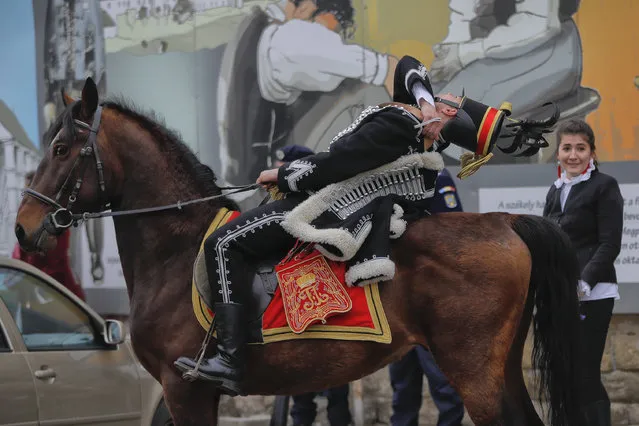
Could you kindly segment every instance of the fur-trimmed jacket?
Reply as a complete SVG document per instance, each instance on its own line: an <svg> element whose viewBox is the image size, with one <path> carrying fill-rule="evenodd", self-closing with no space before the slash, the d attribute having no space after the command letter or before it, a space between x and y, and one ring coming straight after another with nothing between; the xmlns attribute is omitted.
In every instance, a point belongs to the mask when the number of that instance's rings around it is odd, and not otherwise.
<svg viewBox="0 0 639 426"><path fill-rule="evenodd" d="M337 136L327 151L282 165L278 173L278 186L282 192L307 192L310 196L286 215L281 225L287 232L302 241L315 243L315 247L328 258L347 262L346 282L350 285L361 285L376 281L393 279L395 264L390 258L390 240L401 237L407 222L426 215L430 200L433 196L436 177L444 162L439 153L425 152L419 118L406 106L391 104L371 107L364 111L352 125Z"/></svg>
<svg viewBox="0 0 639 426"><path fill-rule="evenodd" d="M348 285L362 285L373 282L392 279L395 272L394 262L390 258L391 240L401 237L408 222L426 215L432 198L438 173L444 166L440 153L425 151L421 125L422 117L412 89L417 81L432 97L432 90L425 67L413 57L405 56L400 61L395 72L394 102L370 107L364 110L352 124L334 137L328 150L281 166L278 172L278 186L281 192L305 192L310 196L287 214L281 225L287 232L302 241L314 243L316 248L329 259L347 262L346 279Z"/></svg>

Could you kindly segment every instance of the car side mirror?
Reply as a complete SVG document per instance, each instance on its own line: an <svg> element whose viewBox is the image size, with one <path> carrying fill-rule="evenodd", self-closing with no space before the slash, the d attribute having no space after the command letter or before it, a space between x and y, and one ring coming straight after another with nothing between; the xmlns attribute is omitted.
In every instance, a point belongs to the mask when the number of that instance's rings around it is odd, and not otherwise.
<svg viewBox="0 0 639 426"><path fill-rule="evenodd" d="M125 339L124 332L124 326L122 322L117 320L108 319L105 321L104 332L104 339L107 344L116 345L123 343Z"/></svg>

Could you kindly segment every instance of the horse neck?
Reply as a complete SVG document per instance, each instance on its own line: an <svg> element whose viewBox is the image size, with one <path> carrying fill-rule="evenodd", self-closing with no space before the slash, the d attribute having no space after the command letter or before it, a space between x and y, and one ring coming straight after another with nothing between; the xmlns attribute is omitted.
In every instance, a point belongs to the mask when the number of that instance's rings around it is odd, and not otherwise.
<svg viewBox="0 0 639 426"><path fill-rule="evenodd" d="M192 280L190 274L197 251L208 225L219 210L220 203L207 202L162 212L116 217L114 221L118 250L131 302L131 311L146 304L135 303L134 297L145 302L152 300L161 292L173 299L191 294L185 290ZM136 127L119 126L110 136L109 140L117 140L118 159L124 176L120 181L118 195L113 205L114 210L126 210L152 207L190 200L212 195L202 193L188 169L189 165L178 155L179 151L170 146L171 141L156 141L151 134Z"/></svg>

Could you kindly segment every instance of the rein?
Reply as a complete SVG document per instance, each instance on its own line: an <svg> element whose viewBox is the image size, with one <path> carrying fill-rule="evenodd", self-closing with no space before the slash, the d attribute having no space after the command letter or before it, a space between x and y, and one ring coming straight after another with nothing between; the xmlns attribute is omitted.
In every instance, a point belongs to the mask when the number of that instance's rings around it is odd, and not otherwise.
<svg viewBox="0 0 639 426"><path fill-rule="evenodd" d="M23 189L23 194L29 195L57 209L51 216L54 226L65 229L74 224L90 219L96 219L106 217L111 217L141 214L175 209L182 210L183 207L190 205L209 201L232 194L258 189L260 185L255 183L250 185L236 186L219 187L220 190L234 190L225 194L221 194L185 201L179 201L176 203L166 205L127 210L113 211L104 211L93 213L88 212L75 214L48 197L29 188ZM66 215L61 222L57 217L58 215Z"/></svg>
<svg viewBox="0 0 639 426"><path fill-rule="evenodd" d="M206 202L232 194L256 189L261 186L256 183L247 185L219 187L220 190L233 190L226 194L221 194L159 206L127 210L112 211L108 210L109 203L105 202L106 194L106 187L103 172L103 164L99 155L97 141L97 135L100 125L102 108L100 105L96 111L92 125L76 119L73 121L77 126L89 131L89 137L61 188L53 199L30 188L24 188L21 194L30 196L55 209L53 212L48 213L38 231L39 238L44 230L54 235L58 235L73 225L77 226L83 221L100 218L143 214L174 209L180 210L189 205ZM88 212L80 213L73 213L71 208L76 200L84 179L84 173L86 166L84 159L93 156L97 170L101 201L101 211L93 213ZM71 190L66 207L62 206L59 201L63 194L68 188L73 174L77 167L80 172ZM52 141L51 146L55 146Z"/></svg>

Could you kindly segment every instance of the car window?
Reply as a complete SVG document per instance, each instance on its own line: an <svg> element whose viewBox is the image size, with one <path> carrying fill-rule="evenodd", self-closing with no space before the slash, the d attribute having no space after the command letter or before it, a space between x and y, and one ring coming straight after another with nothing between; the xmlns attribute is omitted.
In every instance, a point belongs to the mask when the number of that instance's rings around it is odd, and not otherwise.
<svg viewBox="0 0 639 426"><path fill-rule="evenodd" d="M94 348L99 343L89 316L67 297L39 278L19 270L8 268L0 268L0 296L9 310L19 330L28 349L33 351L42 350L61 350Z"/></svg>

